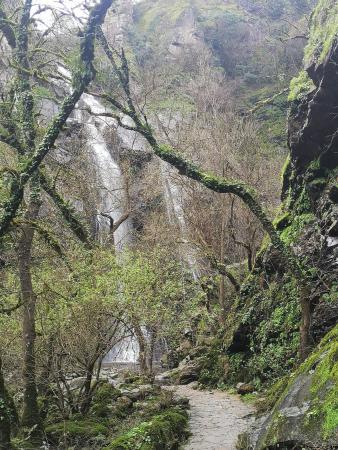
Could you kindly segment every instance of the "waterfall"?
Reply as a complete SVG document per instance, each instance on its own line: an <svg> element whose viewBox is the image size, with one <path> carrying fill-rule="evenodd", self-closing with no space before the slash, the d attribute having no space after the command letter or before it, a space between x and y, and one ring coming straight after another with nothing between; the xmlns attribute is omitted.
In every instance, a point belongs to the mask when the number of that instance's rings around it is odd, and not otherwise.
<svg viewBox="0 0 338 450"><path fill-rule="evenodd" d="M146 151L145 141L136 133L117 126L116 120L108 117L97 116L106 112L105 108L97 99L85 93L81 99L80 103L81 108L76 111L76 119L84 125L87 139L87 145L91 148L98 180L99 180L99 195L100 199L97 216L97 232L100 240L103 244L109 234L110 220L105 215L112 217L115 223L126 211L127 196L125 190L125 184L117 152L111 149L107 141L107 137L113 128L119 141L119 147L127 150ZM160 166L163 183L163 191L169 222L179 227L182 243L180 247L181 258L190 269L192 275L195 280L199 278L197 259L195 250L188 242L188 228L184 215L182 190L178 184L174 182L172 174L174 170L167 164L161 161ZM134 336L128 336L111 349L104 359L104 363L128 363L134 364L138 361L139 349L138 343ZM130 242L132 234L132 225L130 219L126 219L114 233L114 242L117 252L121 253L126 245ZM123 118L127 125L131 125L128 118ZM143 333L147 338L147 330L142 328Z"/></svg>
<svg viewBox="0 0 338 450"><path fill-rule="evenodd" d="M116 124L113 119L105 117L98 117L97 114L101 114L106 112L104 107L92 96L84 94L81 99L80 105L83 107L77 110L76 117L85 127L88 147L92 150L93 157L99 185L99 192L100 202L98 206L97 221L97 233L99 239L103 244L109 235L110 229L110 219L106 215L110 216L115 222L126 212L127 204L127 194L125 191L125 184L122 171L120 166L117 152L111 149L107 141L107 136L111 129L116 130ZM135 364L137 362L139 350L137 340L132 336L128 336L117 344L109 351L104 360L105 363L131 363ZM122 252L126 245L130 242L132 234L132 225L129 217L117 229L114 233L114 242L115 248L118 254ZM130 145L132 137L128 136L124 138L124 145L127 138ZM92 115L82 110L88 108Z"/></svg>
<svg viewBox="0 0 338 450"><path fill-rule="evenodd" d="M109 215L115 222L126 212L127 207L127 196L125 190L125 183L118 159L118 155L114 155L107 144L106 136L112 128L116 128L115 120L109 118L97 117L94 115L90 115L88 120L84 121L86 127L87 137L87 144L92 149L93 153L96 171L98 176L100 201L97 217L97 229L99 238L102 243L109 236L110 224L110 219L105 215ZM130 242L132 231L130 219L126 219L118 228L114 234L114 239L115 247L118 252L122 251L124 246ZM93 114L101 114L105 112L104 107L93 97L87 94L83 94L81 101ZM84 118L82 112L78 111L81 121Z"/></svg>
<svg viewBox="0 0 338 450"><path fill-rule="evenodd" d="M173 170L170 165L162 161L161 162L161 170L163 181L164 195L167 212L170 223L179 227L182 242L179 246L182 259L188 266L195 281L197 281L199 277L197 258L196 251L189 242L188 227L186 223L183 207L183 195L182 190L173 179L174 168Z"/></svg>
<svg viewBox="0 0 338 450"><path fill-rule="evenodd" d="M104 360L105 363L129 363L136 364L138 359L139 351L139 346L137 341L134 336L128 336L122 340L111 349L106 356Z"/></svg>

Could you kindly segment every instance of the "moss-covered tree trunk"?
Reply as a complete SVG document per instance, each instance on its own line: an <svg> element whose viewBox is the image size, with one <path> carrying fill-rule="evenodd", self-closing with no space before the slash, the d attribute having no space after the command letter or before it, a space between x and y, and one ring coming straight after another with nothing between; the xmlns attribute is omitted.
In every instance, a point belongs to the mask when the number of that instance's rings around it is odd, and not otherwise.
<svg viewBox="0 0 338 450"><path fill-rule="evenodd" d="M33 287L31 270L32 256L32 246L34 235L34 227L29 223L22 225L21 235L18 245L18 261L21 293L23 304L23 351L24 355L23 368L24 398L22 421L22 425L29 428L34 428L34 435L39 436L41 429L41 422L38 405L37 396L35 353L35 341L36 337L35 324L36 296ZM37 201L32 200L29 205L27 213L25 217L28 222L33 221L37 218L41 204Z"/></svg>
<svg viewBox="0 0 338 450"><path fill-rule="evenodd" d="M0 355L0 450L7 450L11 449L11 427L9 407L7 400L7 396L4 379L2 371L2 360Z"/></svg>
<svg viewBox="0 0 338 450"><path fill-rule="evenodd" d="M83 387L82 399L80 407L80 410L82 414L86 414L89 410L92 400L92 395L93 391L92 386L93 375L95 366L95 362L90 364L89 365L86 370L86 378Z"/></svg>
<svg viewBox="0 0 338 450"><path fill-rule="evenodd" d="M22 203L25 188L31 179L38 171L45 157L54 146L65 124L83 93L95 76L95 71L93 66L95 33L98 26L102 25L106 14L114 0L101 0L91 9L86 26L81 39L80 54L81 65L73 79L73 90L62 102L59 112L48 125L38 146L29 145L26 157L21 164L22 169L18 177L12 178L9 198L1 205L0 224L0 239L7 233ZM21 102L22 138L25 145L33 142L35 135L35 131L32 125L34 103L29 84L29 72L25 68L30 66L27 58L28 52L28 47L31 1L26 0L19 29L17 51L15 59L19 66L18 73L17 93ZM5 33L7 24L3 19L3 12L0 4L0 29ZM11 38L7 35L7 40Z"/></svg>

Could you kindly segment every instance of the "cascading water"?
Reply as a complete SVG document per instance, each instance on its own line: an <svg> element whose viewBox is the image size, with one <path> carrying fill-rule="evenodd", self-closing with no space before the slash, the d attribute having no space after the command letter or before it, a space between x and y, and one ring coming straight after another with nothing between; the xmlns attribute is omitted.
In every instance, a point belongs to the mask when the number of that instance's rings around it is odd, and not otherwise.
<svg viewBox="0 0 338 450"><path fill-rule="evenodd" d="M112 128L116 131L116 124L114 120L110 118L97 116L106 112L100 102L90 95L84 94L80 104L82 108L79 108L76 113L76 119L80 121L85 127L87 139L87 145L91 148L94 160L99 186L100 204L98 205L97 224L97 231L98 237L101 242L105 241L110 232L110 217L116 222L126 212L127 198L125 190L125 184L122 171L119 164L118 157L110 148L107 142L107 135ZM104 360L105 363L130 363L134 364L137 362L139 351L137 340L132 336L128 336L117 344L109 351ZM114 244L117 252L121 253L126 245L130 242L132 235L132 225L130 219L126 219L117 229L114 233ZM128 137L128 145L131 141L131 137L126 135L124 142Z"/></svg>
<svg viewBox="0 0 338 450"><path fill-rule="evenodd" d="M105 241L110 230L110 220L106 215L110 216L115 222L126 212L127 196L125 190L125 185L122 171L119 164L118 154L114 154L107 142L107 136L110 130L114 129L122 148L131 150L145 151L146 147L143 139L133 132L117 126L115 119L98 116L105 113L105 109L98 100L88 94L84 94L80 103L82 107L77 110L76 117L85 127L87 138L87 144L92 149L99 185L100 203L98 207L97 222L98 236L101 242ZM196 281L199 276L196 252L188 242L188 228L184 216L182 192L180 187L173 179L173 170L168 164L161 162L161 168L163 183L163 190L169 222L179 226L182 241L181 248L182 259L189 267L193 277ZM139 346L134 336L128 336L111 349L105 357L104 363L121 363L136 364L139 354ZM132 223L127 218L114 233L114 242L117 252L121 252L131 239L132 233ZM147 337L147 330L143 329L144 336Z"/></svg>
<svg viewBox="0 0 338 450"><path fill-rule="evenodd" d="M182 190L178 184L173 180L173 169L168 164L161 161L161 169L163 181L164 195L167 212L170 223L174 225L178 225L179 227L181 238L180 251L182 259L188 265L194 280L197 281L199 277L198 265L196 251L189 242L188 227L186 223L183 207L183 197Z"/></svg>
<svg viewBox="0 0 338 450"><path fill-rule="evenodd" d="M127 202L123 175L116 156L115 160L107 144L106 135L111 128L116 128L113 119L107 118L99 118L94 115L105 113L105 110L99 102L90 95L84 94L81 100L85 107L95 114L90 116L85 122L88 140L88 145L92 149L99 181L100 204L98 210L97 219L98 235L100 240L104 241L110 230L110 221L109 216L116 222L126 211ZM130 241L132 230L130 220L126 219L117 229L114 233L114 243L117 251L122 251L123 247ZM81 118L83 121L83 114L79 111Z"/></svg>

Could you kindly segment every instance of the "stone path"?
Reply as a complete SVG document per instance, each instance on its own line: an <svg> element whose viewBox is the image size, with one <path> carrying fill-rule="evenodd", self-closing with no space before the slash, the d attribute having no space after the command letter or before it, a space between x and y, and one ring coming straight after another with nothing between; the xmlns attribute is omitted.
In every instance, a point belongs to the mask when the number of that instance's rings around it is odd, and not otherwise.
<svg viewBox="0 0 338 450"><path fill-rule="evenodd" d="M246 430L249 424L253 419L254 408L242 402L239 397L218 391L204 391L194 390L189 386L178 386L174 388L176 395L189 398L190 404L190 430L192 435L188 443L184 446L184 450L235 450L237 440L239 435Z"/></svg>

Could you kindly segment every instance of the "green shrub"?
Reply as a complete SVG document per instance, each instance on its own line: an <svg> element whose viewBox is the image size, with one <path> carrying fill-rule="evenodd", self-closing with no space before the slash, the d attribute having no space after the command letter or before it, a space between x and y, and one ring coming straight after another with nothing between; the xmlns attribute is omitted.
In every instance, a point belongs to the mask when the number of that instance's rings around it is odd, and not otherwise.
<svg viewBox="0 0 338 450"><path fill-rule="evenodd" d="M177 449L179 442L183 440L188 436L187 429L188 418L187 413L181 410L172 408L163 413L153 417L151 421L142 423L127 433L117 438L107 447L103 450L169 450Z"/></svg>

